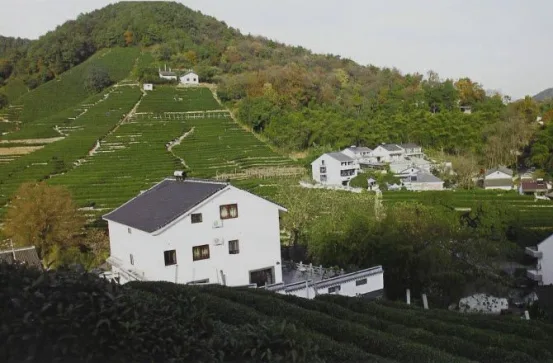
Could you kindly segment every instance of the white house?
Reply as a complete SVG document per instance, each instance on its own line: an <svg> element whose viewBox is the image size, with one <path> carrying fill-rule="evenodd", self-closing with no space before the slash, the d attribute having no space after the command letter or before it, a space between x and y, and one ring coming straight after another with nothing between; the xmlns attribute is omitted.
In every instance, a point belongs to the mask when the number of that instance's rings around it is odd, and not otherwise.
<svg viewBox="0 0 554 364"><path fill-rule="evenodd" d="M513 174L513 171L503 166L499 166L499 167L487 170L484 175L482 180L482 184L485 189L494 189L509 190L513 189L513 182L512 178Z"/></svg>
<svg viewBox="0 0 554 364"><path fill-rule="evenodd" d="M103 217L108 222L110 243L110 256L107 261L112 267L112 275L119 276L121 284L131 280L166 281L178 283L217 283L233 286L253 284L260 285L278 283L282 281L279 214L288 210L262 198L222 182L178 178L164 180Z"/></svg>
<svg viewBox="0 0 554 364"><path fill-rule="evenodd" d="M553 283L553 237L552 235L540 243L535 247L526 247L526 253L532 257L537 258L536 268L527 270L527 276L531 279L535 281L540 285L549 285Z"/></svg>
<svg viewBox="0 0 554 364"><path fill-rule="evenodd" d="M146 91L152 91L153 89L153 84L149 83L145 83L144 85L143 83L143 90Z"/></svg>
<svg viewBox="0 0 554 364"><path fill-rule="evenodd" d="M369 158L372 151L370 148L364 147L351 146L341 151L344 154L358 161L363 160L365 160Z"/></svg>
<svg viewBox="0 0 554 364"><path fill-rule="evenodd" d="M334 294L352 297L359 296L370 298L382 297L384 287L383 270L381 266L377 266L370 268L361 270L354 272L323 279L316 277L312 278L306 277L306 279L289 283L280 283L266 286L265 289L282 294L293 295L304 298L311 299L318 295L325 294Z"/></svg>
<svg viewBox="0 0 554 364"><path fill-rule="evenodd" d="M169 70L170 71L165 70L163 71L159 70L159 77L163 79L170 80L177 80L177 75L175 72L171 71L171 67Z"/></svg>
<svg viewBox="0 0 554 364"><path fill-rule="evenodd" d="M424 154L422 150L422 147L414 143L405 143L403 144L399 144L399 146L403 149L406 156L409 157L423 158Z"/></svg>
<svg viewBox="0 0 554 364"><path fill-rule="evenodd" d="M372 162L383 163L390 163L395 161L399 161L404 159L405 154L404 149L399 146L395 144L381 144L374 149L370 154L370 159Z"/></svg>
<svg viewBox="0 0 554 364"><path fill-rule="evenodd" d="M437 177L429 173L418 171L414 168L414 172L408 172L407 176L403 177L402 181L402 185L408 190L415 191L443 190L444 182Z"/></svg>
<svg viewBox="0 0 554 364"><path fill-rule="evenodd" d="M181 84L190 85L195 85L199 84L199 78L197 74L191 71L189 71L184 75L180 77L180 82Z"/></svg>
<svg viewBox="0 0 554 364"><path fill-rule="evenodd" d="M356 176L360 170L359 165L354 159L341 152L333 152L331 153L326 153L319 157L311 163L313 180L319 183L327 185L342 185L346 186L350 180Z"/></svg>

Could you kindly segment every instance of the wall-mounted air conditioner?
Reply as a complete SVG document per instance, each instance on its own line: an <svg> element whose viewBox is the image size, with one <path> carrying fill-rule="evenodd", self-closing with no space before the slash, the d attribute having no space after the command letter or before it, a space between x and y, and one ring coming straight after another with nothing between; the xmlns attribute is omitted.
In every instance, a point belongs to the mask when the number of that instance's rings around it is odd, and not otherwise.
<svg viewBox="0 0 554 364"><path fill-rule="evenodd" d="M224 239L222 238L214 238L213 243L215 243L213 244L217 246L219 245L223 245L224 243Z"/></svg>
<svg viewBox="0 0 554 364"><path fill-rule="evenodd" d="M220 228L224 225L223 224L222 220L215 220L213 223L213 228Z"/></svg>

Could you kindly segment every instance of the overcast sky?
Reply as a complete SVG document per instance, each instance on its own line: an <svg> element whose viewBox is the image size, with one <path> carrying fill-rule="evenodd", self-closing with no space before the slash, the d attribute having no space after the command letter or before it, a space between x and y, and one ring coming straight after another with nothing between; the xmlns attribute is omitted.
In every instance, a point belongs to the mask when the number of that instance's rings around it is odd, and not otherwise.
<svg viewBox="0 0 554 364"><path fill-rule="evenodd" d="M292 45L301 45L315 52L337 54L360 63L399 68L403 73L435 71L442 77L457 78L467 76L480 83L487 89L496 89L515 98L536 93L553 85L553 0L301 0L180 0L187 6L213 16L246 33L257 34ZM0 18L0 35L36 38L67 20L75 18L78 14L102 7L116 1L104 0L0 0L1 9L6 10Z"/></svg>

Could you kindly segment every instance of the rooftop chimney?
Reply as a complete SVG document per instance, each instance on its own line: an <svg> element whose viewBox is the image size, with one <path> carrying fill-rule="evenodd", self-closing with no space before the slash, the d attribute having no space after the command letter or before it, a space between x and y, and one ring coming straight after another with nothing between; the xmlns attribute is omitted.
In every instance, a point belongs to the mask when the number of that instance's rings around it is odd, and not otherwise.
<svg viewBox="0 0 554 364"><path fill-rule="evenodd" d="M175 171L174 173L174 177L175 177L177 181L183 181L186 177L186 172L182 171Z"/></svg>

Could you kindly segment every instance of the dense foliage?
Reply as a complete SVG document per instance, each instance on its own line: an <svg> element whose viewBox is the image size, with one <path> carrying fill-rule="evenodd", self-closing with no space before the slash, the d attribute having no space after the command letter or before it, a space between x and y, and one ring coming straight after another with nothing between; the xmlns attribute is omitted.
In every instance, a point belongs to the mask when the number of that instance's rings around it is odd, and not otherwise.
<svg viewBox="0 0 554 364"><path fill-rule="evenodd" d="M422 311L398 304L368 302L362 299L323 295L309 300L258 290L209 286L201 287L180 285L164 282L134 282L121 287L90 275L67 271L40 272L19 266L0 264L1 301L5 303L1 313L0 338L4 344L0 349L0 359L4 361L113 362L129 361L152 362L384 362L389 361L412 362L463 362L472 361L495 362L532 362L552 360L552 325L503 317L458 314L439 310Z"/></svg>

